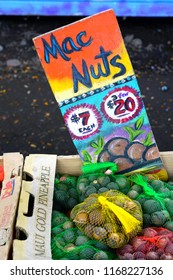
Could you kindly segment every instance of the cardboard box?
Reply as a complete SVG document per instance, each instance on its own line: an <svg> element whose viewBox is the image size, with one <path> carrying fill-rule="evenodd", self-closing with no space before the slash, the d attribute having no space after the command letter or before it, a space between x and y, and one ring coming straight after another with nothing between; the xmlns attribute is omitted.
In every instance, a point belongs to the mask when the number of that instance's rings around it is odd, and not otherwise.
<svg viewBox="0 0 173 280"><path fill-rule="evenodd" d="M169 179L173 179L173 151L169 151L165 152L160 152L161 159L163 163L163 164L166 169L167 170Z"/></svg>
<svg viewBox="0 0 173 280"><path fill-rule="evenodd" d="M51 234L50 230L51 226L51 218L53 197L54 181L56 173L73 175L78 177L81 173L82 159L77 155L64 156L48 155L31 155L26 158L24 166L24 176L25 180L22 181L22 188L19 205L18 215L16 225L16 238L13 244L13 259L51 259L51 247L50 249ZM173 152L161 152L160 156L169 175L169 179L173 179Z"/></svg>
<svg viewBox="0 0 173 280"><path fill-rule="evenodd" d="M56 163L57 155L35 155L28 155L25 160L23 172L22 188L19 202L19 206L16 225L16 234L15 239L13 243L13 259L17 260L20 259L26 260L29 259L51 259L51 250L50 246L51 238L51 220L53 201L53 197L54 183L56 168Z"/></svg>
<svg viewBox="0 0 173 280"><path fill-rule="evenodd" d="M13 238L14 228L18 204L21 187L22 176L23 160L23 156L19 153L4 153L0 160L3 165L4 171L4 179L2 183L2 188L0 198L0 260L6 260L11 258L12 242Z"/></svg>

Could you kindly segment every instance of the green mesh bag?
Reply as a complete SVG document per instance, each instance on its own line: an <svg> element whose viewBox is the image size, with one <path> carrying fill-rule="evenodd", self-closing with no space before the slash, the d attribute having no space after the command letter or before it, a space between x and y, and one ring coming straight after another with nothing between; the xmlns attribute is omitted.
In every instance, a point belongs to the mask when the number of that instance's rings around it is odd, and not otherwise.
<svg viewBox="0 0 173 280"><path fill-rule="evenodd" d="M88 174L79 176L78 180L77 181L77 190L79 194L79 201L81 202L91 194L95 193L98 194L105 192L109 190L117 190L125 194L129 193L130 187L130 183L127 177L123 175L109 175L97 173L98 174Z"/></svg>
<svg viewBox="0 0 173 280"><path fill-rule="evenodd" d="M53 215L52 225L51 232L51 245L52 257L54 260L61 259L89 259L93 260L110 259L116 259L116 255L115 251L111 251L109 247L103 244L98 241L92 240L77 228L76 228L74 223L64 214L57 211L53 213Z"/></svg>
<svg viewBox="0 0 173 280"><path fill-rule="evenodd" d="M129 191L127 194L129 197L134 199L140 203L142 208L143 214L143 227L148 227L152 226L159 227L164 227L168 229L173 231L173 186L167 183L160 180L150 180L145 176L139 175L141 174L137 174L129 177L129 179L134 183L135 189Z"/></svg>
<svg viewBox="0 0 173 280"><path fill-rule="evenodd" d="M129 239L133 237L141 231L142 227L142 213L141 206L122 193L118 191L114 190L109 191L99 194L92 194L88 197L81 203L75 206L72 210L70 215L71 219L75 222L76 226L90 238L98 241L103 243L112 248L118 248L122 246L127 243Z"/></svg>
<svg viewBox="0 0 173 280"><path fill-rule="evenodd" d="M77 189L79 196L79 201L81 202L91 194L95 193L98 194L105 192L109 190L118 190L123 193L125 194L129 191L130 187L130 182L126 176L122 175L105 174L104 172L107 172L106 168L108 168L109 174L110 170L112 174L114 172L118 169L114 163L104 163L103 167L100 163L96 163L98 164L92 164L83 166L82 171L83 174L78 177L77 184Z"/></svg>
<svg viewBox="0 0 173 280"><path fill-rule="evenodd" d="M68 216L61 212L57 210L53 210L52 213L51 225L51 229L58 228L58 227L61 228L61 227L64 223L69 222L69 220Z"/></svg>
<svg viewBox="0 0 173 280"><path fill-rule="evenodd" d="M76 189L77 177L73 176L66 175L60 176L56 175L55 181L54 184L54 192L53 205L53 209L64 212L65 213L73 208L79 201L78 193Z"/></svg>
<svg viewBox="0 0 173 280"><path fill-rule="evenodd" d="M52 236L51 243L52 259L56 260L61 259L76 260L84 259L89 260L102 260L117 259L117 257L116 253L107 246L103 247L100 243L90 239L88 236L84 235L81 231L76 228L69 228L57 235L53 237Z"/></svg>

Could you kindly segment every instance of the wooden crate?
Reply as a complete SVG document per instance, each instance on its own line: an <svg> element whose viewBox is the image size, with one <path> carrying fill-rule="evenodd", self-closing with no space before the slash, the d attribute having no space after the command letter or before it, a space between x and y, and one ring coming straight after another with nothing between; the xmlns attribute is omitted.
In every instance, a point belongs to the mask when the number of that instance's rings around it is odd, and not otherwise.
<svg viewBox="0 0 173 280"><path fill-rule="evenodd" d="M53 195L54 181L56 172L63 174L67 174L77 176L81 174L82 161L78 155L63 156L49 155L31 155L26 158L23 170L24 172L24 179L22 182L22 189L20 197L18 215L16 225L16 238L13 243L13 259L51 259L51 250L50 246L51 232L50 233L51 225L51 216ZM161 152L160 155L164 165L167 170L170 179L173 178L173 152ZM46 170L50 170L49 179L49 192L46 201L43 195L42 183L44 186L44 176L44 172L41 172L43 168ZM45 223L42 227L39 222ZM46 181L48 177L45 177Z"/></svg>
<svg viewBox="0 0 173 280"><path fill-rule="evenodd" d="M81 174L81 170L82 162L79 156L77 155L71 156L58 156L57 159L57 169L56 171L62 174L65 173L73 175L77 175L77 176ZM173 178L173 151L170 151L166 152L160 152L160 156L163 163L168 173L169 178Z"/></svg>

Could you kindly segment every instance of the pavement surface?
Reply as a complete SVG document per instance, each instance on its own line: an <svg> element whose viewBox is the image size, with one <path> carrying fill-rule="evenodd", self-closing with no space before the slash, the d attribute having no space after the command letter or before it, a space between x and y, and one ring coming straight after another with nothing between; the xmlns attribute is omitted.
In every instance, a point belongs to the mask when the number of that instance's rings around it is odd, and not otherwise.
<svg viewBox="0 0 173 280"><path fill-rule="evenodd" d="M39 60L33 44L32 39L36 36L81 19L81 17L36 17L1 16L0 19L0 155L7 152L20 152L25 156L32 153L48 153L60 155L72 155L77 153L63 120L61 114ZM173 151L173 31L172 18L123 18L119 17L118 20L123 37L141 90L143 99L158 147L160 151Z"/></svg>

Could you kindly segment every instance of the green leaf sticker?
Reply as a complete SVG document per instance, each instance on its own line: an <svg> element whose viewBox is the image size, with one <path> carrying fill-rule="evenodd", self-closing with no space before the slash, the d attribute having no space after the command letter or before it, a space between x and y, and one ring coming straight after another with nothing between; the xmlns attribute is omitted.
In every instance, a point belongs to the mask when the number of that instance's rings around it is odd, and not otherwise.
<svg viewBox="0 0 173 280"><path fill-rule="evenodd" d="M98 144L94 142L93 142L89 145L92 147L96 149L98 148Z"/></svg>
<svg viewBox="0 0 173 280"><path fill-rule="evenodd" d="M149 132L146 136L145 141L144 139L143 143L145 146L149 146L153 143L152 138L153 136L152 132Z"/></svg>
<svg viewBox="0 0 173 280"><path fill-rule="evenodd" d="M101 136L99 136L98 139L98 145L100 149L102 149L104 145L104 138Z"/></svg>
<svg viewBox="0 0 173 280"><path fill-rule="evenodd" d="M91 163L92 162L92 158L90 154L85 150L83 150L82 153L83 158L85 162L87 162Z"/></svg>
<svg viewBox="0 0 173 280"><path fill-rule="evenodd" d="M99 155L102 150L104 146L104 138L101 136L100 135L97 139L97 142L91 142L90 146L95 149L94 155L96 156Z"/></svg>
<svg viewBox="0 0 173 280"><path fill-rule="evenodd" d="M124 127L124 129L129 135L129 141L132 142L141 134L142 134L146 131L142 130L134 130L133 128L129 127Z"/></svg>
<svg viewBox="0 0 173 280"><path fill-rule="evenodd" d="M101 149L97 149L94 153L94 155L99 155L101 151Z"/></svg>
<svg viewBox="0 0 173 280"><path fill-rule="evenodd" d="M142 126L144 122L144 118L142 117L140 117L135 123L135 128L136 130L140 130L140 129Z"/></svg>

